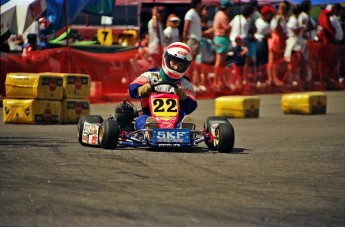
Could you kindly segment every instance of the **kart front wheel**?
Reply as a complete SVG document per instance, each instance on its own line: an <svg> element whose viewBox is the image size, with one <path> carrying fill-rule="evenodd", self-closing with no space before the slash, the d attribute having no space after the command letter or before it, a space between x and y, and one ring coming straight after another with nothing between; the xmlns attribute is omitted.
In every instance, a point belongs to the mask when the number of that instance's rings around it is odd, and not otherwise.
<svg viewBox="0 0 345 227"><path fill-rule="evenodd" d="M101 124L103 122L103 118L101 116L97 115L89 115L85 116L81 116L78 122L78 140L81 145L87 145L83 143L82 142L82 136L84 128L84 126L85 122L92 123L90 124L96 123Z"/></svg>
<svg viewBox="0 0 345 227"><path fill-rule="evenodd" d="M234 148L235 136L233 126L229 123L220 123L217 127L215 131L215 142L216 148L219 152L224 153L230 153L233 149Z"/></svg>
<svg viewBox="0 0 345 227"><path fill-rule="evenodd" d="M226 117L216 116L211 116L206 119L206 121L204 127L208 133L213 133L212 126L213 125L221 123L229 123L228 119ZM206 139L205 142L206 146L210 149L215 149L215 147L213 141L209 142Z"/></svg>
<svg viewBox="0 0 345 227"><path fill-rule="evenodd" d="M102 127L100 128L99 137L99 143L103 149L115 149L118 143L120 131L119 125L117 121L112 119L106 119L103 123Z"/></svg>

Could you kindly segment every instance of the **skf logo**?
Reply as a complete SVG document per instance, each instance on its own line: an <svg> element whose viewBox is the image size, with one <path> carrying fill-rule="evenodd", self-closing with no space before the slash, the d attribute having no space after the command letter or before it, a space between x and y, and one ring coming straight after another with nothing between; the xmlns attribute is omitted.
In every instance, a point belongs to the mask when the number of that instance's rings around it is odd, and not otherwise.
<svg viewBox="0 0 345 227"><path fill-rule="evenodd" d="M186 52L178 51L177 53L181 55L186 56L188 54Z"/></svg>
<svg viewBox="0 0 345 227"><path fill-rule="evenodd" d="M183 132L167 131L159 131L157 135L157 139L172 139L172 140L184 138L184 135L188 134L186 133L188 132Z"/></svg>

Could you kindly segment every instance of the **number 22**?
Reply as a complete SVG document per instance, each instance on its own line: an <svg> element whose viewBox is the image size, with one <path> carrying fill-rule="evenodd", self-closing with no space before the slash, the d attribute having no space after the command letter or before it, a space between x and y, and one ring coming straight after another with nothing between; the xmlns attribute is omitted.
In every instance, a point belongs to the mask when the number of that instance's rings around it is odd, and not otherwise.
<svg viewBox="0 0 345 227"><path fill-rule="evenodd" d="M154 111L155 112L177 112L177 107L176 109L177 103L175 99L166 99L164 104L164 100L160 99L156 99L154 100L153 101L153 105L155 106ZM167 110L165 110L165 106L167 106Z"/></svg>

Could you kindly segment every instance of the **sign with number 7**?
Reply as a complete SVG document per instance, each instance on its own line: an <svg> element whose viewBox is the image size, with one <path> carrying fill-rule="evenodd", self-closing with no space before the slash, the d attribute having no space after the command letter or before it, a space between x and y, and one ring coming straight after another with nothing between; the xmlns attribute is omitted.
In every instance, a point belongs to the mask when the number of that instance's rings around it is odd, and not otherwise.
<svg viewBox="0 0 345 227"><path fill-rule="evenodd" d="M100 28L99 30L98 28L97 35L98 41L101 45L105 45L108 46L112 45L113 41L113 37L112 30L111 28Z"/></svg>

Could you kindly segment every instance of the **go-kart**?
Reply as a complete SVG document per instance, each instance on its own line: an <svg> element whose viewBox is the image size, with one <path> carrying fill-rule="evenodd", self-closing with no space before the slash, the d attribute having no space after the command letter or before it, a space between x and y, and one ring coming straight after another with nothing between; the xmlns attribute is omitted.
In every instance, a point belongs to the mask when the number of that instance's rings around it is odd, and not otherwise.
<svg viewBox="0 0 345 227"><path fill-rule="evenodd" d="M195 130L195 124L191 123L193 127L184 128L186 127L177 127L180 113L179 97L173 93L159 92L158 86L171 86L175 89L178 87L174 83L160 82L152 86L152 91L149 97L149 103L151 115L156 121L153 126L138 130L135 129L135 121L141 112L128 100L123 100L122 103L116 106L114 115L110 115L105 121L100 115L91 115L83 116L79 119L78 126L78 140L81 145L91 145L101 147L105 149L114 149L118 146L131 147L146 147L151 148L174 147L190 147L195 146L202 142L206 144L209 149L216 150L220 152L227 153L233 151L235 137L234 132L234 128L226 117L211 116L206 119L202 130Z"/></svg>

